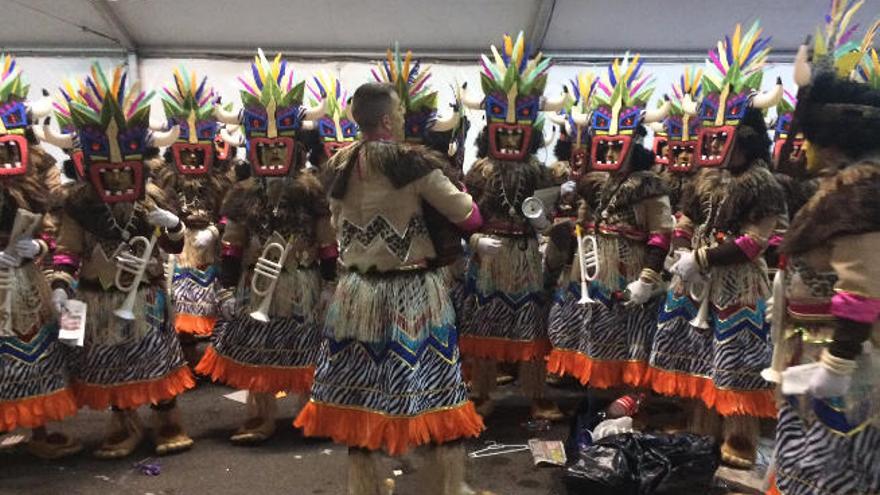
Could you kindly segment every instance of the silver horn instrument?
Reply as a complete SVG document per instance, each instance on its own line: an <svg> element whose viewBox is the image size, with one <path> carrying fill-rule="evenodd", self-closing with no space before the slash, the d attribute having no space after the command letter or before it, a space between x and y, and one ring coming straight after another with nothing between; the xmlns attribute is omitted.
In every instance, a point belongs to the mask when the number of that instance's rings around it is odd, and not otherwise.
<svg viewBox="0 0 880 495"><path fill-rule="evenodd" d="M271 242L266 245L256 263L251 281L251 291L262 299L257 309L248 315L258 321L266 323L271 320L268 315L278 279L283 269L290 250L291 242L284 246L277 242ZM260 280L267 280L268 284L265 288L261 287Z"/></svg>
<svg viewBox="0 0 880 495"><path fill-rule="evenodd" d="M539 232L545 231L551 224L547 217L544 202L537 197L532 196L525 199L520 207L523 214L535 230Z"/></svg>
<svg viewBox="0 0 880 495"><path fill-rule="evenodd" d="M589 295L589 283L596 279L599 272L599 263L597 242L595 236L591 235L584 236L580 224L575 227L576 233L578 249L578 256L580 268L581 298L577 304L587 304L595 302ZM587 244L589 244L589 252L587 252ZM592 274L589 273L592 268Z"/></svg>
<svg viewBox="0 0 880 495"><path fill-rule="evenodd" d="M131 321L135 319L133 311L136 300L138 289L143 279L147 267L158 240L160 231L157 227L149 240L141 235L128 240L129 252L120 253L116 258L117 268L114 282L117 289L128 294L123 303L114 313L118 317L124 320ZM133 275L130 284L124 284L122 277L126 275ZM142 246L142 250L138 255L136 250L138 246Z"/></svg>
<svg viewBox="0 0 880 495"><path fill-rule="evenodd" d="M33 237L34 232L38 229L42 221L42 215L33 213L29 211L19 208L16 213L6 250L11 250L19 240L29 237ZM12 291L16 275L13 269L9 268L2 268L0 271L0 291L3 291L4 296L3 303L3 314L5 317L2 323L2 329L0 329L0 336L12 335Z"/></svg>
<svg viewBox="0 0 880 495"><path fill-rule="evenodd" d="M690 325L700 329L707 329L710 327L709 322L709 310L710 300L709 296L710 282L707 278L700 278L689 283L688 288L689 294L692 300L700 301L700 304L697 315L690 321Z"/></svg>

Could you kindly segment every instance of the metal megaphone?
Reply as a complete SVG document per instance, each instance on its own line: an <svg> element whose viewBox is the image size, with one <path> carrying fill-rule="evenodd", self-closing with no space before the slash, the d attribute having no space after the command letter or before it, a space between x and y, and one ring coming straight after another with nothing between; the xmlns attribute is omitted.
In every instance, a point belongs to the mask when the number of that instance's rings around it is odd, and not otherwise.
<svg viewBox="0 0 880 495"><path fill-rule="evenodd" d="M538 198L532 195L524 200L521 207L521 211L535 230L542 232L551 226L551 222L547 217L544 203Z"/></svg>

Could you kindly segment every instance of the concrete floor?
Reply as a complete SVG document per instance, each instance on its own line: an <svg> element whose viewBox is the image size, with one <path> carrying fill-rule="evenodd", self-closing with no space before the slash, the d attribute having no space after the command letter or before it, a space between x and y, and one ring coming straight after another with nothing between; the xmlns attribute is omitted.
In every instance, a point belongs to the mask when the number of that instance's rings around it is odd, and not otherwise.
<svg viewBox="0 0 880 495"><path fill-rule="evenodd" d="M259 447L238 447L229 443L227 437L239 424L245 405L222 397L233 390L203 382L197 389L183 395L180 399L189 431L197 443L191 451L168 457L155 458L147 442L129 459L113 461L96 460L87 453L101 441L106 415L86 409L65 425L67 429L78 436L88 448L84 453L60 461L44 462L29 456L20 446L0 450L0 494L55 495L123 494L127 495L250 494L345 495L347 465L345 449L324 440L304 439L291 425L296 404L290 397L281 400L277 435ZM562 468L534 466L528 451L467 461L468 479L475 488L490 490L500 495L561 495L565 493L561 481ZM487 430L480 440L468 442L468 452L477 449L489 440L509 444L525 444L529 438L564 439L567 434L567 424L554 425L548 432L532 433L524 427L528 414L528 402L514 396L516 386L503 387L496 412L487 422ZM427 463L423 452L416 451L399 458L384 458L382 475L396 479L398 495L422 494L423 467ZM565 408L573 408L581 392L575 387L551 388L552 396ZM161 473L155 476L145 475L135 464L143 460L160 465ZM141 416L148 421L149 411L143 407ZM718 493L727 493L727 489L719 488Z"/></svg>

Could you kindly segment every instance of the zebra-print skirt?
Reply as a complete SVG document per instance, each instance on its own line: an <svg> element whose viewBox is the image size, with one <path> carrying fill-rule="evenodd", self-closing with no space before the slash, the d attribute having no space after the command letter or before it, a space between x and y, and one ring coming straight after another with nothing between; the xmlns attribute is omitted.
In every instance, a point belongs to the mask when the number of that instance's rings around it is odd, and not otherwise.
<svg viewBox="0 0 880 495"><path fill-rule="evenodd" d="M58 330L57 324L53 323L44 326L26 339L14 336L0 338L0 431L9 431L19 427L36 428L50 421L57 421L74 414L78 408L72 392L69 388L69 362L72 350L57 340Z"/></svg>
<svg viewBox="0 0 880 495"><path fill-rule="evenodd" d="M863 495L880 493L880 429L877 424L878 418L871 418L860 425L850 425L842 411L825 401L813 399L806 414L802 414L797 399L790 397L779 409L775 452L776 466L775 481L777 490L784 495L835 495L840 494Z"/></svg>
<svg viewBox="0 0 880 495"><path fill-rule="evenodd" d="M491 257L473 256L469 263L462 309L465 314L461 319L461 350L466 356L507 362L530 361L544 358L551 347L547 336L547 306L543 286L543 274L541 260L536 239L521 237L498 237L503 242L500 251Z"/></svg>
<svg viewBox="0 0 880 495"><path fill-rule="evenodd" d="M656 392L672 396L701 399L707 407L716 409L721 415L742 414L765 417L775 417L771 387L760 375L761 371L770 365L772 347L768 337L769 321L765 321L766 303L760 298L755 306L732 305L725 308L710 306L709 329L700 329L689 324L698 312L698 304L685 294L677 294L671 289L659 313L658 326L653 343L647 380Z"/></svg>
<svg viewBox="0 0 880 495"><path fill-rule="evenodd" d="M105 409L110 406L122 408L135 408L141 405L169 400L195 384L183 357L177 335L168 321L165 292L155 287L139 288L138 301L135 306L135 321L125 322L112 314L126 295L117 291L100 291L81 289L80 295L88 304L88 322L116 322L110 327L92 328L87 324L84 347L78 351L74 366L74 389L80 404L96 409Z"/></svg>
<svg viewBox="0 0 880 495"><path fill-rule="evenodd" d="M217 275L217 267L212 265L205 270L189 267L175 266L172 281L171 289L175 320L175 329L179 333L201 336L206 336L210 335L218 315L218 304L217 295L220 287Z"/></svg>
<svg viewBox="0 0 880 495"><path fill-rule="evenodd" d="M468 399L467 388L462 379L455 317L442 275L429 272L383 276L381 280L359 275L359 283L371 285L370 290L388 290L388 283L400 285L392 291L399 293L441 293L446 300L441 302L443 316L430 315L426 304L424 318L400 317L412 310L413 301L397 301L410 308L399 308L390 303L379 309L386 315L375 320L386 327L365 333L386 336L377 342L366 342L355 339L336 340L331 309L320 351L311 400L295 423L307 436L327 436L340 443L398 454L418 444L439 443L480 434L482 423ZM421 327L424 321L434 321L425 332ZM400 328L408 323L420 328ZM337 298L345 298L347 293L337 293ZM340 286L346 286L346 281L341 279Z"/></svg>

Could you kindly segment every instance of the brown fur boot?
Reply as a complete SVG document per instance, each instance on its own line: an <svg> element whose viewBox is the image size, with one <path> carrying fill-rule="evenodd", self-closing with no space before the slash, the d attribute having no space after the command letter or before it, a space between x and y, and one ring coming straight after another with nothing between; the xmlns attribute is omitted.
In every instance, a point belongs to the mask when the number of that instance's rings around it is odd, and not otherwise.
<svg viewBox="0 0 880 495"><path fill-rule="evenodd" d="M154 410L154 421L153 438L155 445L155 451L157 455L165 455L182 451L187 450L192 447L194 442L185 432L181 422L179 409L175 402L168 404L159 404Z"/></svg>
<svg viewBox="0 0 880 495"><path fill-rule="evenodd" d="M111 416L108 431L100 447L94 452L94 456L100 459L115 459L128 456L136 449L143 439L144 434L143 429L137 410L113 410Z"/></svg>
<svg viewBox="0 0 880 495"><path fill-rule="evenodd" d="M277 403L274 393L262 393L248 392L248 418L244 424L232 435L230 439L233 443L244 444L252 444L264 442L274 434L276 425Z"/></svg>
<svg viewBox="0 0 880 495"><path fill-rule="evenodd" d="M349 474L348 491L349 495L384 495L387 491L387 486L384 491L380 486L375 457L375 454L369 450L357 448L349 448L348 454L349 466Z"/></svg>
<svg viewBox="0 0 880 495"><path fill-rule="evenodd" d="M757 448L759 433L759 421L756 417L740 415L723 417L723 443L721 447L721 456L723 462L733 467L741 469L750 469L754 466L757 455Z"/></svg>

